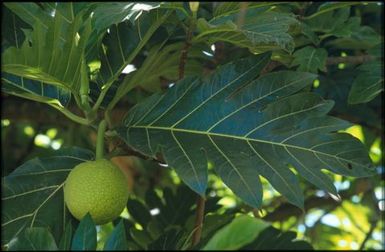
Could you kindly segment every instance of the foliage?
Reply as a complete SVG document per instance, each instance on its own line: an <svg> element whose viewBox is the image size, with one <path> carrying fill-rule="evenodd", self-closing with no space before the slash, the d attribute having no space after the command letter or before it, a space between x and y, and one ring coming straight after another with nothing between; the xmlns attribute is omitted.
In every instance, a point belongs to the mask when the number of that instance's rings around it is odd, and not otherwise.
<svg viewBox="0 0 385 252"><path fill-rule="evenodd" d="M198 3L176 2L3 3L2 31L2 94L4 109L2 119L2 233L2 250L152 250L223 249L227 250L282 249L381 249L384 197L380 192L381 187L383 135L381 97L383 93L381 3L345 2L204 2ZM79 222L69 212L63 200L63 186L70 171L78 164L95 159L95 145L98 155L108 149L105 156L121 168L127 179L130 196L124 211L115 221L99 226L88 214ZM100 122L107 122L108 130L95 132Z"/></svg>

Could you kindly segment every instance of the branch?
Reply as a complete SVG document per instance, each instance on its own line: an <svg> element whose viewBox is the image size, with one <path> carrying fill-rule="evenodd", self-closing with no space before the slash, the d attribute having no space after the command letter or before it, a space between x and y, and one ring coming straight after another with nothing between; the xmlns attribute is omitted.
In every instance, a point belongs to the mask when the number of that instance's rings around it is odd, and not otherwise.
<svg viewBox="0 0 385 252"><path fill-rule="evenodd" d="M66 128L72 125L78 125L75 121L70 120L56 109L51 108L49 105L33 101L2 93L1 100L2 104L2 108L1 113L2 119L8 119L12 121L23 122L35 122L44 124L48 124L58 126ZM117 108L112 111L111 116L115 121L120 121L131 105L132 104L120 104L123 105ZM77 114L81 112L77 106L69 106L67 109Z"/></svg>
<svg viewBox="0 0 385 252"><path fill-rule="evenodd" d="M193 234L192 239L191 247L193 247L198 244L201 238L205 208L205 199L199 195L198 194L197 201L196 216ZM181 52L179 67L179 79L180 79L184 78L185 66L187 59L188 51L191 46L191 43L193 32L195 28L196 16L196 12L193 11L193 15L191 18L189 28L188 28L186 40L183 48Z"/></svg>

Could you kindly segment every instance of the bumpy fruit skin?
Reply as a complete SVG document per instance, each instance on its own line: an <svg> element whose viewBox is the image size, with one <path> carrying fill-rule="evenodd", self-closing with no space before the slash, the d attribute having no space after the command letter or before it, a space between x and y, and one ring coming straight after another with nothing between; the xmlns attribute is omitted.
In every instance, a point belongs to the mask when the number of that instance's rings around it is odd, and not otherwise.
<svg viewBox="0 0 385 252"><path fill-rule="evenodd" d="M85 162L76 166L69 174L64 185L64 199L67 206L72 215L79 220L80 220L89 212L94 222L98 225L107 223L113 220L119 216L126 205L129 195L127 181L123 173L119 168L109 161L104 159Z"/></svg>

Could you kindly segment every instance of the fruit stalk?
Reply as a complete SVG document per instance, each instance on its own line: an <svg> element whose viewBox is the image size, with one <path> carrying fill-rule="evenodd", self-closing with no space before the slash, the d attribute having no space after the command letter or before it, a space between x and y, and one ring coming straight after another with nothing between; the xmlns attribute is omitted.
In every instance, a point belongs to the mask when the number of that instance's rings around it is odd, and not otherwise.
<svg viewBox="0 0 385 252"><path fill-rule="evenodd" d="M96 150L96 160L102 159L104 155L104 132L105 134L107 124L105 120L104 119L99 123L97 135Z"/></svg>

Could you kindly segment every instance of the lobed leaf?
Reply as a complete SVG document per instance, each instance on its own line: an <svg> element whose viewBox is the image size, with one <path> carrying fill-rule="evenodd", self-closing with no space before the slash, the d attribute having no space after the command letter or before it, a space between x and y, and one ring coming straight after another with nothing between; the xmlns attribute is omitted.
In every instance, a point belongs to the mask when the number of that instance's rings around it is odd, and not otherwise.
<svg viewBox="0 0 385 252"><path fill-rule="evenodd" d="M52 104L57 104L57 106L66 106L70 102L71 94L68 89L61 88L56 86L44 84L43 82L29 79L8 73L2 73L2 91L14 95L40 102ZM5 31L4 34L6 35L4 38L3 50L12 46L18 48L22 47L22 42L26 39L25 32L22 32L30 29L30 26L21 20L21 19L6 8L4 8L4 14L9 21L3 22L2 27ZM14 2L9 4L13 6Z"/></svg>
<svg viewBox="0 0 385 252"><path fill-rule="evenodd" d="M128 145L147 156L155 157L157 153L162 153L168 164L175 169L180 178L193 190L203 196L207 186L207 165L208 161L214 164L214 169L228 187L248 204L255 207L262 206L262 188L259 176L265 177L277 191L286 197L288 201L303 208L303 195L296 176L289 167L293 166L301 176L322 189L334 194L338 194L332 182L321 170L326 169L339 174L350 176L368 176L374 173L366 150L360 141L347 134L331 133L350 125L345 121L326 115L333 106L333 102L325 100L313 93L297 92L312 83L316 76L310 73L283 71L269 73L256 78L268 61L270 55L264 54L230 63L221 67L211 76L202 78L196 77L186 78L176 83L174 87L163 93L156 94L131 109L123 122L125 126L116 130Z"/></svg>

